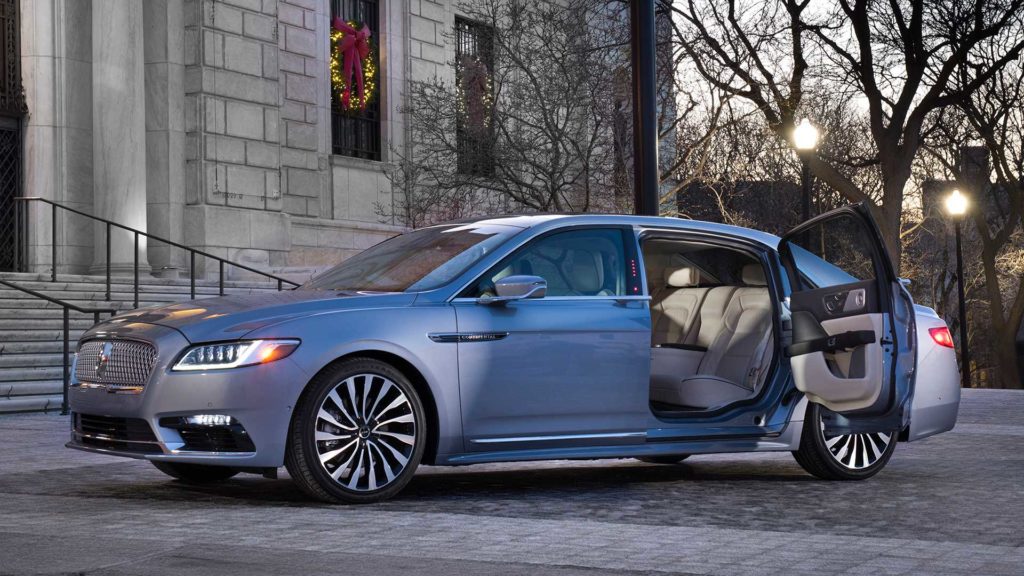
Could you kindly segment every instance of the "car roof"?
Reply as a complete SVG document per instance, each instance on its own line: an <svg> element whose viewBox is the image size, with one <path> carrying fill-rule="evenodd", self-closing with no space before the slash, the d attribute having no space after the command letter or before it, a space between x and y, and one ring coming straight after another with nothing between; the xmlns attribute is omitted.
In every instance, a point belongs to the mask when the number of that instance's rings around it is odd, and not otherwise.
<svg viewBox="0 0 1024 576"><path fill-rule="evenodd" d="M625 225L646 228L667 228L733 236L755 241L773 249L777 248L780 238L772 234L754 229L719 223L670 217L645 216L614 214L516 214L510 215L494 216L463 220L462 223L507 225L522 228L555 228L567 225Z"/></svg>

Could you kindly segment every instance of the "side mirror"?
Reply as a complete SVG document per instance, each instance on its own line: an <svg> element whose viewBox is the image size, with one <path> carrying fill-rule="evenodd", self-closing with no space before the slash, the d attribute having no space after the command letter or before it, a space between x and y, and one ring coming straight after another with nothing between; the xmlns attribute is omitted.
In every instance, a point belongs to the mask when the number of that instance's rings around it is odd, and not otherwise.
<svg viewBox="0 0 1024 576"><path fill-rule="evenodd" d="M902 277L898 279L900 284L905 288L909 288L912 284L912 280L908 278L902 278Z"/></svg>
<svg viewBox="0 0 1024 576"><path fill-rule="evenodd" d="M496 297L482 297L477 299L477 303L486 305L495 304L501 304L516 300L538 298L544 297L546 293L546 282L542 277L527 275L513 275L498 280L495 284Z"/></svg>

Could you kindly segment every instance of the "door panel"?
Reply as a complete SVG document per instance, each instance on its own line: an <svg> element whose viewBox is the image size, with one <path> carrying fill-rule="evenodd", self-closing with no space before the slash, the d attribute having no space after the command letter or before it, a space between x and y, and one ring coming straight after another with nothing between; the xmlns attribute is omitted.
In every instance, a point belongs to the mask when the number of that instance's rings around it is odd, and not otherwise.
<svg viewBox="0 0 1024 576"><path fill-rule="evenodd" d="M830 351L819 351L791 357L791 364L794 374L801 374L796 381L798 389L806 393L810 400L825 405L832 410L840 412L866 408L875 404L881 391L879 384L883 377L884 364L882 347L876 343L862 345L847 349L843 348ZM881 333L883 321L881 314L864 314L823 321L820 326L828 337L855 331L870 331L874 334Z"/></svg>
<svg viewBox="0 0 1024 576"><path fill-rule="evenodd" d="M899 341L896 328L909 321L904 313L894 317L891 287L896 280L876 227L866 207L859 205L840 209L811 220L784 237L780 245L780 253L791 278L792 344L787 348L796 387L814 401L837 413L862 419L878 418L871 425L890 432L896 425L890 417L906 400L909 388L906 381L894 377L898 349L905 352L908 343Z"/></svg>
<svg viewBox="0 0 1024 576"><path fill-rule="evenodd" d="M459 371L464 427L468 450L528 449L573 445L605 445L624 442L642 442L648 415L648 385L650 370L650 314L646 297L640 296L640 280L635 270L636 240L631 229L582 227L552 232L534 239L485 273L454 301L459 333L468 337L458 339ZM478 304L477 297L492 295L497 281L511 274L540 275L547 283L546 297L518 300L499 305Z"/></svg>
<svg viewBox="0 0 1024 576"><path fill-rule="evenodd" d="M606 445L622 441L643 441L632 434L646 426L649 367L650 325L646 301L617 302L607 298L560 298L515 301L504 306L483 306L471 301L455 303L459 333L491 333L508 334L500 339L458 343L460 383L465 437L470 451L554 446L551 442L598 445Z"/></svg>

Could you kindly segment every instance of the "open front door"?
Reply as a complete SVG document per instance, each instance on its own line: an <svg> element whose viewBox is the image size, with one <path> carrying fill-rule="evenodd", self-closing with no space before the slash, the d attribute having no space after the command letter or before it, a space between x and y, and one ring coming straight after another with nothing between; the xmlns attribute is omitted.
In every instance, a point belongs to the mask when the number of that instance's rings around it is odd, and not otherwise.
<svg viewBox="0 0 1024 576"><path fill-rule="evenodd" d="M854 427L859 431L893 431L902 427L902 409L911 394L913 365L913 312L907 313L900 287L879 232L866 206L854 205L829 212L802 224L783 238L779 247L791 283L792 343L786 348L796 387L816 402L837 413L838 427ZM909 361L909 369L895 370Z"/></svg>

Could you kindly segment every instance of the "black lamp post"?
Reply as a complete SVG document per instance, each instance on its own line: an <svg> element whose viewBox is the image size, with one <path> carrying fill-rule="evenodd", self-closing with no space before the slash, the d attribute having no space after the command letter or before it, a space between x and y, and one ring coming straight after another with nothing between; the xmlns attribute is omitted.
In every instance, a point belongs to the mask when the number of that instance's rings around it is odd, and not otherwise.
<svg viewBox="0 0 1024 576"><path fill-rule="evenodd" d="M946 199L945 204L946 210L953 220L955 229L956 257L959 309L960 354L961 364L962 387L971 387L971 380L970 359L968 341L968 327L967 320L963 265L961 230L961 225L968 208L968 200L958 189L954 189Z"/></svg>
<svg viewBox="0 0 1024 576"><path fill-rule="evenodd" d="M656 25L655 0L631 0L630 7L633 94L634 192L634 214L658 216L659 212L658 138L657 125L656 44Z"/></svg>
<svg viewBox="0 0 1024 576"><path fill-rule="evenodd" d="M810 167L810 160L816 149L819 135L817 128L810 123L806 117L794 129L793 138L794 144L802 164L801 182L802 192L802 222L810 219L810 213L812 178Z"/></svg>

